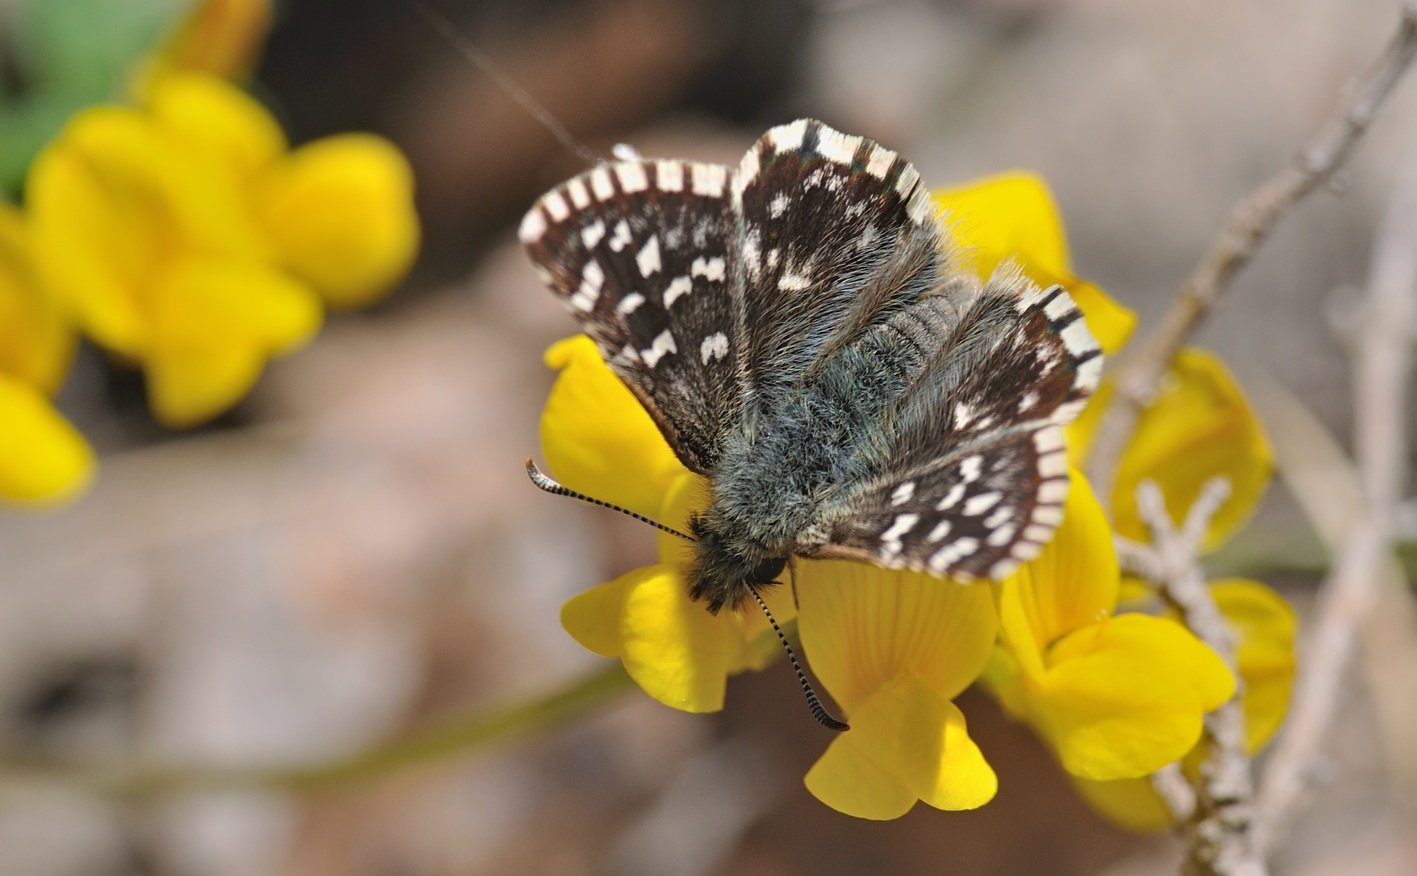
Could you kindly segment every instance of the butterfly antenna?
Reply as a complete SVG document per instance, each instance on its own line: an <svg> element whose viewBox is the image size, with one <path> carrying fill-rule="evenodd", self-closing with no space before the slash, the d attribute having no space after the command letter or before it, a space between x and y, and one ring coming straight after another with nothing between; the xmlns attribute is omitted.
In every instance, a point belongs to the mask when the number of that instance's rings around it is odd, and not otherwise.
<svg viewBox="0 0 1417 876"><path fill-rule="evenodd" d="M812 715L822 726L835 731L844 731L850 729L848 724L840 721L827 712L803 671L788 640L770 612L765 602L756 589L750 586L749 589L780 640L804 692Z"/></svg>
<svg viewBox="0 0 1417 876"><path fill-rule="evenodd" d="M617 505L597 499L564 486L539 470L529 457L526 461L526 470L533 484L542 490L552 494L574 498L622 513L667 533L688 541L696 541L693 537L665 525L651 518Z"/></svg>
<svg viewBox="0 0 1417 876"><path fill-rule="evenodd" d="M561 145L591 166L605 164L605 159L576 138L552 113L540 104L523 89L484 52L461 32L442 14L424 0L405 0L418 15L468 61L476 67L535 120L550 132Z"/></svg>

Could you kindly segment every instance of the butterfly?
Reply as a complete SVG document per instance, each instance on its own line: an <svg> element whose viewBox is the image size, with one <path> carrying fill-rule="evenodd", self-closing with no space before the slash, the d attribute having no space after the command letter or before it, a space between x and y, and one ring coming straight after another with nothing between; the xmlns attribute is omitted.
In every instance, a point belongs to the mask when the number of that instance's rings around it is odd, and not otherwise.
<svg viewBox="0 0 1417 876"><path fill-rule="evenodd" d="M518 235L536 270L654 421L679 460L711 485L710 504L690 520L694 561L686 573L690 595L713 612L737 607L779 576L790 557L851 559L961 580L1000 579L1039 553L1061 521L1069 483L1062 428L1076 417L1100 379L1103 356L1073 300L1061 286L1041 288L1009 264L983 279L966 268L911 162L871 140L804 118L766 131L735 167L681 160L632 160L599 165L546 192L522 219Z"/></svg>

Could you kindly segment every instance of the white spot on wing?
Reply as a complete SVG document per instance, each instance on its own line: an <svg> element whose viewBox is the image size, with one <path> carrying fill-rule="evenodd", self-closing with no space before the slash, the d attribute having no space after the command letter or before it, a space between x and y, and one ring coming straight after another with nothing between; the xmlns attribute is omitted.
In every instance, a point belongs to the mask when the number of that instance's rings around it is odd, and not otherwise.
<svg viewBox="0 0 1417 876"><path fill-rule="evenodd" d="M645 297L637 292L631 292L622 299L616 307L616 311L621 315L628 315L632 313L645 303Z"/></svg>
<svg viewBox="0 0 1417 876"><path fill-rule="evenodd" d="M872 147L866 165L866 171L877 178L884 178L898 156L895 152L877 145Z"/></svg>
<svg viewBox="0 0 1417 876"><path fill-rule="evenodd" d="M720 331L702 340L701 346L701 362L706 365L711 361L721 359L727 355L729 347L726 335Z"/></svg>
<svg viewBox="0 0 1417 876"><path fill-rule="evenodd" d="M968 404L961 402L957 402L954 408L953 415L953 424L956 429L965 429L972 418L972 410Z"/></svg>
<svg viewBox="0 0 1417 876"><path fill-rule="evenodd" d="M901 552L902 546L900 541L901 537L911 531L920 519L920 515L915 513L904 513L897 516L890 527L881 536L883 548L887 555L895 555Z"/></svg>
<svg viewBox="0 0 1417 876"><path fill-rule="evenodd" d="M1095 356L1078 367L1075 385L1089 390L1094 389L1098 386L1103 368L1103 356Z"/></svg>
<svg viewBox="0 0 1417 876"><path fill-rule="evenodd" d="M1003 546L1012 540L1017 530L1014 525L1010 524L993 529L993 530L986 538L986 543L992 546L997 547Z"/></svg>
<svg viewBox="0 0 1417 876"><path fill-rule="evenodd" d="M979 455L972 455L962 460L960 466L960 470L963 481L966 484L976 481L982 473L982 468L983 458Z"/></svg>
<svg viewBox="0 0 1417 876"><path fill-rule="evenodd" d="M595 247L605 235L606 228L603 220L598 219L581 230L581 237L583 245L586 249L591 249Z"/></svg>
<svg viewBox="0 0 1417 876"><path fill-rule="evenodd" d="M1066 499L1069 489L1069 480L1060 478L1043 481L1038 488L1037 498L1040 503L1053 504L1062 504Z"/></svg>
<svg viewBox="0 0 1417 876"><path fill-rule="evenodd" d="M711 281L721 281L725 275L725 260L721 257L715 256L710 258L696 257L691 266L691 275L696 276L702 276Z"/></svg>
<svg viewBox="0 0 1417 876"><path fill-rule="evenodd" d="M582 179L578 178L574 178L568 182L566 187L572 202L577 209L583 209L589 205L590 201L590 196Z"/></svg>
<svg viewBox="0 0 1417 876"><path fill-rule="evenodd" d="M697 195L713 197L722 197L727 175L727 169L721 165L709 164L693 164L691 172L692 178L692 190Z"/></svg>
<svg viewBox="0 0 1417 876"><path fill-rule="evenodd" d="M1077 308L1071 298L1064 292L1059 291L1044 308L1044 313L1050 321L1057 321L1068 314L1074 312Z"/></svg>
<svg viewBox="0 0 1417 876"><path fill-rule="evenodd" d="M615 165L614 170L622 188L627 193L634 193L647 189L649 184L644 165L637 163L624 163Z"/></svg>
<svg viewBox="0 0 1417 876"><path fill-rule="evenodd" d="M539 240L547 230L548 225L540 207L536 206L527 212L521 221L518 231L519 240L525 244L532 244Z"/></svg>
<svg viewBox="0 0 1417 876"><path fill-rule="evenodd" d="M800 291L810 288L811 282L809 277L789 271L785 271L779 279L778 288L784 291Z"/></svg>
<svg viewBox="0 0 1417 876"><path fill-rule="evenodd" d="M675 192L682 191L684 178L682 163L672 161L656 161L656 179L657 187L661 190Z"/></svg>
<svg viewBox="0 0 1417 876"><path fill-rule="evenodd" d="M569 299L570 304L577 309L586 312L592 311L599 296L604 279L604 274L603 270L597 261L592 260L587 262L583 268L581 284L575 293Z"/></svg>
<svg viewBox="0 0 1417 876"><path fill-rule="evenodd" d="M991 529L997 528L1007 522L1013 515L1013 509L1008 506L1001 506L996 511L983 521L985 527Z"/></svg>
<svg viewBox="0 0 1417 876"><path fill-rule="evenodd" d="M1044 454L1061 449L1065 446L1064 432L1060 429L1055 427L1053 428L1043 428L1034 433L1033 440L1036 449L1040 454Z"/></svg>
<svg viewBox="0 0 1417 876"><path fill-rule="evenodd" d="M906 481L899 485L892 493L890 499L890 504L893 506L899 505L910 500L914 494L916 485L914 481Z"/></svg>
<svg viewBox="0 0 1417 876"><path fill-rule="evenodd" d="M1051 527L1057 527L1062 521L1064 514L1063 510L1060 506L1044 505L1036 506L1032 515L1033 522Z"/></svg>
<svg viewBox="0 0 1417 876"><path fill-rule="evenodd" d="M860 136L847 135L823 125L819 130L817 148L818 153L828 159L844 165L850 165L863 140Z"/></svg>
<svg viewBox="0 0 1417 876"><path fill-rule="evenodd" d="M984 513L1002 500L1003 494L997 491L991 491L974 496L966 500L961 512L968 516L976 516Z"/></svg>
<svg viewBox="0 0 1417 876"><path fill-rule="evenodd" d="M957 540L943 547L929 558L927 564L930 569L938 574L944 572L957 561L974 553L978 547L977 539L966 537Z"/></svg>
<svg viewBox="0 0 1417 876"><path fill-rule="evenodd" d="M543 202L551 216L556 221L561 221L567 218L570 214L570 208L559 192L553 191L543 196Z"/></svg>
<svg viewBox="0 0 1417 876"><path fill-rule="evenodd" d="M764 137L780 152L795 150L801 147L808 123L807 119L800 119L791 123L775 127L769 130Z"/></svg>
<svg viewBox="0 0 1417 876"><path fill-rule="evenodd" d="M1037 464L1040 475L1045 478L1059 477L1066 475L1068 468L1066 453L1061 450L1040 456Z"/></svg>
<svg viewBox="0 0 1417 876"><path fill-rule="evenodd" d="M937 543L948 535L952 528L952 524L948 519L939 521L932 529L926 538L927 543Z"/></svg>
<svg viewBox="0 0 1417 876"><path fill-rule="evenodd" d="M662 268L658 234L654 234L636 255L636 261L642 276L648 278Z"/></svg>
<svg viewBox="0 0 1417 876"><path fill-rule="evenodd" d="M618 252L631 242L632 238L631 232L628 224L626 220L622 219L616 225L612 235L609 241L609 246L613 251Z"/></svg>
<svg viewBox="0 0 1417 876"><path fill-rule="evenodd" d="M672 333L666 328L653 341L651 347L640 352L646 367L654 368L663 357L671 353L678 352Z"/></svg>
<svg viewBox="0 0 1417 876"><path fill-rule="evenodd" d="M790 203L788 197L784 194L778 194L773 197L769 204L769 213L770 217L776 219L781 217L786 211Z"/></svg>
<svg viewBox="0 0 1417 876"><path fill-rule="evenodd" d="M1031 391L1022 396L1018 404L1017 411L1022 414L1036 405L1039 399L1037 392Z"/></svg>
<svg viewBox="0 0 1417 876"><path fill-rule="evenodd" d="M614 188L609 171L604 167L597 167L591 171L590 176L591 188L596 198L602 201L609 200L614 194Z"/></svg>
<svg viewBox="0 0 1417 876"><path fill-rule="evenodd" d="M688 276L682 275L673 279L668 285L664 294L664 307L668 308L681 296L689 294L692 290L692 282Z"/></svg>
<svg viewBox="0 0 1417 876"><path fill-rule="evenodd" d="M1060 334L1065 346L1070 353L1079 357L1088 352L1098 349L1097 342L1090 333L1084 319L1077 319L1064 328Z"/></svg>
<svg viewBox="0 0 1417 876"><path fill-rule="evenodd" d="M947 511L956 505L963 497L966 491L965 485L961 483L956 483L951 488L936 506L936 510L941 511Z"/></svg>

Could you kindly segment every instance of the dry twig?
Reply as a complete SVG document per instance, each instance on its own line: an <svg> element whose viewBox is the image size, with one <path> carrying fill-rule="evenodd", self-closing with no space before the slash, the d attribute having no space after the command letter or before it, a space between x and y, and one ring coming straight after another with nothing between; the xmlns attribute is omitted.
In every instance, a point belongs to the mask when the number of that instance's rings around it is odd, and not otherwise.
<svg viewBox="0 0 1417 876"><path fill-rule="evenodd" d="M1116 394L1099 422L1088 460L1088 477L1104 502L1111 492L1119 459L1136 426L1140 413L1154 398L1162 379L1178 351L1218 303L1236 273L1247 263L1284 214L1300 199L1331 178L1347 157L1417 53L1417 2L1410 0L1404 6L1398 29L1379 57L1355 85L1348 98L1314 138L1288 164L1235 207L1227 224L1183 285L1172 307L1151 335L1133 345L1118 366L1115 374Z"/></svg>
<svg viewBox="0 0 1417 876"><path fill-rule="evenodd" d="M1251 840L1252 786L1246 749L1244 716L1238 684L1235 697L1205 717L1206 759L1201 763L1193 801L1174 794L1162 796L1182 827L1188 846L1187 873L1209 876L1263 876L1267 869ZM1152 556L1140 564L1152 573L1162 597L1178 612L1183 623L1222 658L1237 677L1234 634L1214 601L1198 561L1199 549L1210 521L1230 493L1227 481L1217 478L1205 484L1179 529L1173 525L1160 490L1154 482L1144 482L1138 489L1138 512L1153 534Z"/></svg>
<svg viewBox="0 0 1417 876"><path fill-rule="evenodd" d="M1370 615L1389 563L1398 512L1406 479L1406 416L1412 358L1413 326L1417 316L1417 173L1409 173L1397 185L1379 231L1362 319L1364 330L1354 352L1355 454L1360 474L1363 503L1351 522L1333 568L1321 588L1286 726L1261 783L1255 831L1258 848L1272 851L1301 806L1348 671L1357 633Z"/></svg>

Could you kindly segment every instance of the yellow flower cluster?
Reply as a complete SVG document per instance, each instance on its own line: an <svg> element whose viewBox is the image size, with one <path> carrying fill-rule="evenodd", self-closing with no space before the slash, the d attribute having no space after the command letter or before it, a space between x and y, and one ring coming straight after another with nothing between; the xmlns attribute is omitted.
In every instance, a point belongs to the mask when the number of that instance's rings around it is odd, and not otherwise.
<svg viewBox="0 0 1417 876"><path fill-rule="evenodd" d="M764 594L778 619L795 626L812 669L852 726L834 740L806 776L806 787L822 801L844 813L871 819L897 818L919 801L946 810L975 808L993 798L998 782L952 699L979 680L1015 715L1033 726L1093 799L1188 755L1200 739L1203 714L1231 698L1237 682L1219 658L1176 621L1142 613L1118 614L1119 574L1112 529L1082 475L1075 471L1063 522L1044 554L1001 583L965 586L919 574L841 561L798 562L795 599L782 587ZM686 595L684 543L661 535L660 561L572 598L561 611L564 628L588 649L621 662L650 696L677 708L698 712L722 709L728 675L763 666L780 651L758 612L710 614ZM548 463L567 486L679 527L708 500L707 483L679 463L644 410L604 364L589 339L578 336L551 347L545 360L560 372L542 416L542 441ZM1189 351L1163 401L1147 415L1123 466L1118 491L1132 490L1142 477L1158 480L1178 507L1195 494L1200 477L1229 474L1235 491L1217 521L1217 539L1247 515L1267 476L1268 449L1233 383L1212 358ZM1134 319L1094 287L1070 276L1062 227L1046 187L1035 177L1014 173L935 196L957 241L982 275L1010 258L1040 284L1064 283L1107 353L1125 343ZM1273 728L1287 701L1287 641L1259 584L1238 581L1216 591L1242 634L1241 660L1255 727ZM1133 533L1134 506L1121 500L1117 528ZM1070 440L1084 446L1093 417L1086 416Z"/></svg>
<svg viewBox="0 0 1417 876"><path fill-rule="evenodd" d="M94 106L79 111L33 160L26 179L24 213L6 205L0 218L0 498L18 502L55 501L83 489L94 461L82 438L47 402L66 372L77 329L117 358L143 368L154 417L171 428L195 425L226 411L249 391L269 358L296 350L318 331L325 307L358 307L378 299L408 270L420 239L408 163L391 143L366 133L333 136L291 149L274 117L255 100L223 77L248 65L270 14L267 2L211 0L198 6L167 47L145 65L132 103Z"/></svg>

